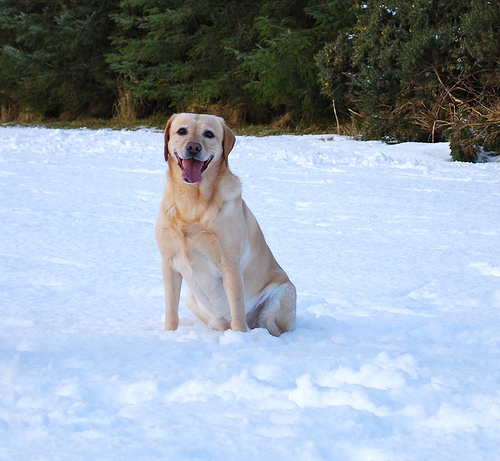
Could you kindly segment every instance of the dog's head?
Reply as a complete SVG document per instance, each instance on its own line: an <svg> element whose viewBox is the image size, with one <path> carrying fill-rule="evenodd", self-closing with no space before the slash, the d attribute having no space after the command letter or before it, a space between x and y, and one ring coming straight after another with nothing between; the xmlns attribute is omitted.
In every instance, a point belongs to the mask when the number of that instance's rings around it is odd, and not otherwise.
<svg viewBox="0 0 500 461"><path fill-rule="evenodd" d="M180 168L182 178L186 184L195 184L201 182L205 171L223 163L227 163L227 158L235 143L235 137L222 118L213 115L181 113L173 115L168 122L165 131L165 160L170 163L170 168Z"/></svg>

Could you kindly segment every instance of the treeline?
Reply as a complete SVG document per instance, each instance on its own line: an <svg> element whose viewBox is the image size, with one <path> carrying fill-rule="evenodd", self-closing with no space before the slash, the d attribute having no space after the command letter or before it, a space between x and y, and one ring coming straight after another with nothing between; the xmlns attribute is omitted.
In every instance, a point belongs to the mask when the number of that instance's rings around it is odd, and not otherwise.
<svg viewBox="0 0 500 461"><path fill-rule="evenodd" d="M233 125L274 123L290 129L324 123L363 134L367 138L394 142L412 140L428 142L451 140L455 159L474 160L480 149L500 151L500 102L497 96L500 84L500 1L470 0L399 0L354 2L350 0L227 0L3 0L0 4L0 121L34 117L69 119L82 118L116 118L127 121L180 111L209 111L223 116Z"/></svg>

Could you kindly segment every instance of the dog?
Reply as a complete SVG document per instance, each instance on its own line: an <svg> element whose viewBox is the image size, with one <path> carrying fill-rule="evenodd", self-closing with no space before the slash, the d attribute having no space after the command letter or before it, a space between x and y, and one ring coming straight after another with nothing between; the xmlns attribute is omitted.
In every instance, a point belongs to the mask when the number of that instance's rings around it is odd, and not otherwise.
<svg viewBox="0 0 500 461"><path fill-rule="evenodd" d="M242 198L241 181L229 170L228 157L234 146L236 138L223 119L213 115L180 113L173 115L166 124L164 155L168 164L167 177L155 231L157 244L161 254L166 306L165 330L177 330L179 322L178 311L182 279L187 285L186 304L199 320L216 330L224 331L230 329L241 332L256 328L266 328L274 337L294 329L296 317L296 289L275 259L267 244L257 221Z"/></svg>

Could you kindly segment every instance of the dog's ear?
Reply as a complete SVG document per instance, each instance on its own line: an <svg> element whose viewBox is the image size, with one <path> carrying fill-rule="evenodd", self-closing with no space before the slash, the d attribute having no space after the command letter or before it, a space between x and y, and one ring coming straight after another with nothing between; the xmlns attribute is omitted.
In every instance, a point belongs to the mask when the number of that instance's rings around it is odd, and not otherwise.
<svg viewBox="0 0 500 461"><path fill-rule="evenodd" d="M226 124L223 120L222 124L223 126L223 154L227 165L228 160L228 156L229 154L232 150L235 144L236 140L235 136L231 130Z"/></svg>
<svg viewBox="0 0 500 461"><path fill-rule="evenodd" d="M169 152L168 149L168 144L170 137L170 128L173 121L175 117L175 114L171 116L171 117L168 121L165 129L164 136L164 153L165 161L168 161Z"/></svg>

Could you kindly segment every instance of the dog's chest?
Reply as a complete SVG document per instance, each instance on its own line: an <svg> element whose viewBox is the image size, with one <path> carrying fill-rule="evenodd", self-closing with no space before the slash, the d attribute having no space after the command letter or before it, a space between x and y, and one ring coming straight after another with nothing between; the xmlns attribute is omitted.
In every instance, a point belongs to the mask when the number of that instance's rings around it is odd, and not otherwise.
<svg viewBox="0 0 500 461"><path fill-rule="evenodd" d="M196 223L182 228L175 232L178 245L178 250L173 259L175 269L181 273L184 278L188 279L204 277L208 275L212 276L218 272L221 264L222 252L219 242L214 233L200 224Z"/></svg>

